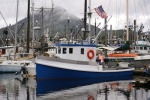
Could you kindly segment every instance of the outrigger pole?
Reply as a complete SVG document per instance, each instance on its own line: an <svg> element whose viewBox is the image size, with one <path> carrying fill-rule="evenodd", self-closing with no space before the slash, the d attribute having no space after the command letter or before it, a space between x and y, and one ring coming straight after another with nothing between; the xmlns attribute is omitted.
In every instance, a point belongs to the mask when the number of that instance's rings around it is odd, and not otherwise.
<svg viewBox="0 0 150 100"><path fill-rule="evenodd" d="M104 26L99 32L95 38L93 42L94 43L97 39L100 34L107 24L111 18L113 16L110 16L110 17L107 22L106 22Z"/></svg>

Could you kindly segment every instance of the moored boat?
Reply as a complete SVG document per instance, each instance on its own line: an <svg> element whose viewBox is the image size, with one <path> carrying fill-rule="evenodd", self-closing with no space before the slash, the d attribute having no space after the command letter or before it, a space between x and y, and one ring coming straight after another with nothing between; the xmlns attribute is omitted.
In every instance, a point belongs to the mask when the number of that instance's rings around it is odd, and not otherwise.
<svg viewBox="0 0 150 100"><path fill-rule="evenodd" d="M56 57L47 57L41 56L43 57L37 57L36 62L36 75L37 79L73 79L96 78L101 79L105 78L112 79L116 80L116 78L119 79L123 79L121 78L126 77L131 78L133 75L134 68L109 68L105 65L99 65L96 61L96 45L92 44L91 45L85 44L56 44Z"/></svg>
<svg viewBox="0 0 150 100"><path fill-rule="evenodd" d="M28 60L20 60L22 61L16 60L7 60L3 61L0 65L0 73L14 73L20 71L23 66L25 65L30 66L34 64L32 61ZM34 69L35 69L35 68L34 67Z"/></svg>

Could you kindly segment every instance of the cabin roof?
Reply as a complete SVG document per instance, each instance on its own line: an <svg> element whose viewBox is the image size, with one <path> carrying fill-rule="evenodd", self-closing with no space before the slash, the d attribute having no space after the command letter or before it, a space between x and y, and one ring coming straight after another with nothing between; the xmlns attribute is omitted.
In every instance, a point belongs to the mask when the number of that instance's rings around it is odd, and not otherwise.
<svg viewBox="0 0 150 100"><path fill-rule="evenodd" d="M87 44L56 44L56 46L72 46L76 47L78 46L91 47L98 47L94 44L89 44L91 45Z"/></svg>
<svg viewBox="0 0 150 100"><path fill-rule="evenodd" d="M108 50L113 51L119 48L120 47L98 47L98 49L104 49Z"/></svg>
<svg viewBox="0 0 150 100"><path fill-rule="evenodd" d="M1 47L0 48L1 49L5 49L10 48L14 48L14 46L3 46Z"/></svg>

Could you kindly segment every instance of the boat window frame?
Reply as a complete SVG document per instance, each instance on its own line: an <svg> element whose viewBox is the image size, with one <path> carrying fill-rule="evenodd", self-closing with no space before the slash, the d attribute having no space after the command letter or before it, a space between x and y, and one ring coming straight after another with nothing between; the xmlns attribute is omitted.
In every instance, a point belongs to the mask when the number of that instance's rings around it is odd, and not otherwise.
<svg viewBox="0 0 150 100"><path fill-rule="evenodd" d="M67 54L67 48L62 48L62 52L63 50L62 54Z"/></svg>
<svg viewBox="0 0 150 100"><path fill-rule="evenodd" d="M144 50L144 48L142 47L140 47L140 50Z"/></svg>
<svg viewBox="0 0 150 100"><path fill-rule="evenodd" d="M79 53L84 54L84 48L81 48L81 52Z"/></svg>
<svg viewBox="0 0 150 100"><path fill-rule="evenodd" d="M136 49L139 50L139 47L137 45Z"/></svg>
<svg viewBox="0 0 150 100"><path fill-rule="evenodd" d="M69 48L69 54L73 54L73 48Z"/></svg>
<svg viewBox="0 0 150 100"><path fill-rule="evenodd" d="M57 48L55 48L56 50L55 51L57 55Z"/></svg>
<svg viewBox="0 0 150 100"><path fill-rule="evenodd" d="M58 54L61 54L61 47L58 47Z"/></svg>
<svg viewBox="0 0 150 100"><path fill-rule="evenodd" d="M147 47L145 45L144 50L147 50Z"/></svg>

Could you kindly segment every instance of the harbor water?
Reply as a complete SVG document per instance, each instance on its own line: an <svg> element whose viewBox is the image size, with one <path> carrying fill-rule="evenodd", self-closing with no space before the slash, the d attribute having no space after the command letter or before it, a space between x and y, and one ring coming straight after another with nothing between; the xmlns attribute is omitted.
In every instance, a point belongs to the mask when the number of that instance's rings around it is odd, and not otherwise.
<svg viewBox="0 0 150 100"><path fill-rule="evenodd" d="M23 78L20 76L12 74L0 74L0 100L150 100L150 91L148 87L135 87L135 84L132 83L133 80L123 80L106 82L100 81L95 83L93 80L45 80L37 80L33 77L29 78Z"/></svg>

